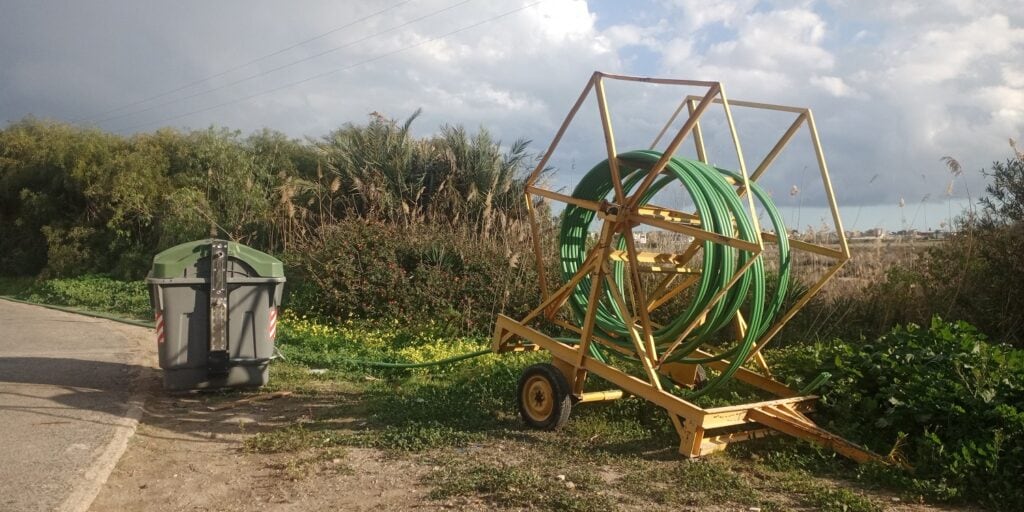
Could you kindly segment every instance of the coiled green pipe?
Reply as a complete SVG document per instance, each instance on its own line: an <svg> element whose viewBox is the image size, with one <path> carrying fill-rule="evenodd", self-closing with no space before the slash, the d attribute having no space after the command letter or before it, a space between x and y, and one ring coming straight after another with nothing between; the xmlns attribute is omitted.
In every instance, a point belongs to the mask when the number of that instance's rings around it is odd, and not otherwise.
<svg viewBox="0 0 1024 512"><path fill-rule="evenodd" d="M668 348L709 304L716 294L727 285L737 270L750 263L749 267L723 298L711 306L702 325L693 330L666 361L695 364L727 359L731 362L726 369L700 389L690 392L688 396L693 398L709 392L732 377L749 355L756 341L771 325L785 298L790 272L789 248L781 215L765 191L755 183L750 183L753 196L761 204L778 236L779 268L774 294L768 299L765 268L761 256L710 241L704 241L701 274L686 308L652 333L659 352ZM729 178L737 182L742 179L736 173L686 159L672 158L662 172L640 199L639 205L647 204L653 196L670 184L680 183L689 195L705 230L754 243L758 237L754 224ZM563 214L560 236L560 255L563 278L568 279L577 272L585 259L587 251L586 240L596 213L590 210L568 204ZM596 309L595 330L606 343L613 343L629 350L633 349L624 315L606 286ZM642 150L619 154L621 185L628 196L662 155L657 151ZM688 357L700 346L708 342L743 309L749 327L743 339L711 357ZM573 197L594 201L605 200L614 188L608 163L605 159L585 175L574 190ZM579 282L568 300L579 324L586 315L592 279L588 275ZM626 273L624 262L612 262L611 276L620 290L625 290ZM602 350L598 344L591 344L590 354L602 361L619 352ZM620 236L617 249L624 250L626 241Z"/></svg>

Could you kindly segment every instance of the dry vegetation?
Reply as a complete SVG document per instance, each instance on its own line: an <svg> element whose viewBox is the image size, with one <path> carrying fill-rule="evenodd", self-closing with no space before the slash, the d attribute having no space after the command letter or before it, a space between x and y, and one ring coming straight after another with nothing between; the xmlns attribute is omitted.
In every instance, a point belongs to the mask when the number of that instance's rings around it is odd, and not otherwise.
<svg viewBox="0 0 1024 512"><path fill-rule="evenodd" d="M781 375L799 385L828 370L834 378L822 387L821 422L883 453L897 448L917 469L911 474L875 467L855 467L790 440L755 443L694 465L676 459L671 428L664 418L636 399L581 410L565 433L526 432L514 416L513 389L519 371L540 356L489 357L424 371L368 370L355 360L422 362L484 348L496 311L518 314L536 303L535 272L524 237L522 179L527 159L524 143L503 148L484 133L472 136L455 127L423 140L410 136L408 126L375 115L366 126L346 126L322 138L303 143L268 131L245 138L221 129L182 134L168 130L129 138L29 119L0 131L0 269L7 273L47 277L103 272L131 278L145 273L150 255L175 242L207 236L211 221L222 235L276 252L288 263L290 312L279 325L279 345L290 362L274 369L273 385L299 392L291 404L310 409L251 421L234 439L235 455L270 475L301 483L280 492L294 497L328 482L378 490L359 475L358 467L405 467L419 492L402 497L440 508L648 509L690 507L838 510L876 510L910 502L976 503L1012 511L1024 505L1019 478L1024 465L1024 353L986 339L1019 345L1024 338L1024 156L994 163L983 215L964 220L958 234L947 242L858 244L840 276L789 325L771 356ZM125 286L104 276L61 280L0 282L27 297L135 313L147 303L140 287ZM195 427L197 420L167 404L150 415L166 429ZM172 443L133 461L163 480L167 469L151 464L179 446ZM821 257L797 256L795 274L813 278L829 266ZM160 504L183 491L168 483L146 499ZM743 400L742 390L729 387L709 400ZM544 233L553 233L557 219L544 214ZM312 410L316 401L339 402L337 407ZM301 502L313 507L341 506L341 502ZM557 260L543 262L553 276ZM136 296L110 301L110 293ZM208 482L199 470L194 485ZM893 328L912 322L926 327Z"/></svg>

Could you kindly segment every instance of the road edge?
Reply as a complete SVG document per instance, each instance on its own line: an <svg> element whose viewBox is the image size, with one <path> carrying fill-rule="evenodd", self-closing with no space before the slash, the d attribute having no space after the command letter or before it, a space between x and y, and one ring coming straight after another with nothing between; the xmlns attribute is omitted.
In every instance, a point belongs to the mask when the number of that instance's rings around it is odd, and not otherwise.
<svg viewBox="0 0 1024 512"><path fill-rule="evenodd" d="M55 510L59 512L87 512L101 492L113 471L128 448L129 441L136 432L144 411L144 405L149 389L144 370L136 369L130 380L132 388L124 415L117 420L117 427L110 441L96 450L94 462L85 471L80 482ZM114 324L111 320L113 328L135 342L137 348L131 352L133 356L130 362L145 366L149 366L143 346L144 337L140 331L141 327Z"/></svg>

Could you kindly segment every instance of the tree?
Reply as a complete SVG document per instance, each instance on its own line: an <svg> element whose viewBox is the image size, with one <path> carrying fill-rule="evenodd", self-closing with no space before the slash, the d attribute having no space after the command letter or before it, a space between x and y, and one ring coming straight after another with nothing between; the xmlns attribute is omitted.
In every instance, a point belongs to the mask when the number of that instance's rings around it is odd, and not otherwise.
<svg viewBox="0 0 1024 512"><path fill-rule="evenodd" d="M992 180L986 187L987 196L980 200L984 215L983 219L986 223L1003 225L1017 223L1024 221L1024 153L1018 150L1014 140L1010 138L1009 143L1015 155L1003 162L993 162L991 169L987 171L982 171L984 175Z"/></svg>

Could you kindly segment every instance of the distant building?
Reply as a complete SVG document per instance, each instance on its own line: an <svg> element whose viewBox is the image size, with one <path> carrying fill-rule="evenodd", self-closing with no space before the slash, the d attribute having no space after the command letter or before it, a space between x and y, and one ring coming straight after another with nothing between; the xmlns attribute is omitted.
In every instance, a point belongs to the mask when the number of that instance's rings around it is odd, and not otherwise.
<svg viewBox="0 0 1024 512"><path fill-rule="evenodd" d="M863 231L847 231L847 237L849 241L879 241L885 238L886 232L883 228L874 228Z"/></svg>

